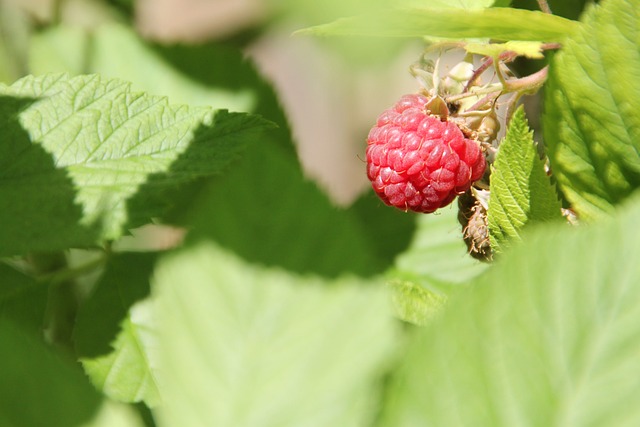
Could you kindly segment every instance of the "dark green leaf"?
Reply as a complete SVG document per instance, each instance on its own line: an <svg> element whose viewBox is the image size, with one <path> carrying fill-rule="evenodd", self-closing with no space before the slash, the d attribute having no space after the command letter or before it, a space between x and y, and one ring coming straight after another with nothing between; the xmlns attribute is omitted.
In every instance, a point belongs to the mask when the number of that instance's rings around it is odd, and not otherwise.
<svg viewBox="0 0 640 427"><path fill-rule="evenodd" d="M41 427L41 426L64 427L82 426L89 422L97 412L102 399L84 376L81 371L52 353L44 343L25 333L12 323L5 320L0 320L0 408L0 425L7 426Z"/></svg>
<svg viewBox="0 0 640 427"><path fill-rule="evenodd" d="M546 90L545 109L543 120L545 143L549 150L552 169L565 196L582 218L589 220L611 213L615 205L629 196L640 184L640 86L636 84L640 76L640 32L637 24L640 19L640 1L609 0L590 9L584 18L584 24L580 31L566 41L561 52L556 55L551 65L551 72Z"/></svg>
<svg viewBox="0 0 640 427"><path fill-rule="evenodd" d="M212 180L203 191L186 217L186 223L195 228L188 238L190 241L211 238L247 259L269 265L279 265L296 272L312 272L329 276L334 276L346 271L368 276L381 271L387 264L378 260L375 247L370 247L364 234L370 231L361 228L349 212L335 208L313 183L305 180L301 171L277 146L259 146L250 152L227 173L224 180Z"/></svg>
<svg viewBox="0 0 640 427"><path fill-rule="evenodd" d="M375 252L380 266L386 268L398 254L406 250L416 229L417 215L386 206L373 191L369 189L357 199L347 212L353 212L361 228L361 233L366 240L369 250ZM376 271L383 271L383 268L376 268Z"/></svg>
<svg viewBox="0 0 640 427"><path fill-rule="evenodd" d="M47 302L48 287L48 283L39 283L4 263L0 262L0 322L4 319L8 319L13 321L36 335L42 333L45 310Z"/></svg>
<svg viewBox="0 0 640 427"><path fill-rule="evenodd" d="M553 14L561 16L570 19L578 19L585 5L593 3L599 0L548 0L548 4ZM528 0L512 0L512 7L517 8L533 10L540 10L538 3L536 1Z"/></svg>
<svg viewBox="0 0 640 427"><path fill-rule="evenodd" d="M142 301L149 293L149 280L152 273L157 255L153 253L123 253L114 255L109 262L93 293L79 310L74 337L77 352L89 377L96 386L112 399L127 402L144 401L152 407L158 400L157 388L149 358L149 331L152 327L145 305Z"/></svg>
<svg viewBox="0 0 640 427"><path fill-rule="evenodd" d="M104 272L96 284L91 294L79 309L74 335L74 340L77 354L83 358L91 358L112 352L110 345L118 333L120 323L124 320L133 304L144 299L149 293L149 279L153 270L157 255L153 253L119 253L112 256L106 266Z"/></svg>
<svg viewBox="0 0 640 427"><path fill-rule="evenodd" d="M76 246L88 246L120 237L127 227L139 225L162 213L164 207L148 203L159 199L163 191L200 178L219 173L237 156L240 149L267 126L262 119L244 114L168 105L166 99L132 92L127 83L117 80L106 80L95 75L70 78L63 75L48 75L41 77L27 77L8 87L0 87L0 94L22 99L0 98L4 139L0 146L0 219L0 255L20 254L30 250L49 251Z"/></svg>

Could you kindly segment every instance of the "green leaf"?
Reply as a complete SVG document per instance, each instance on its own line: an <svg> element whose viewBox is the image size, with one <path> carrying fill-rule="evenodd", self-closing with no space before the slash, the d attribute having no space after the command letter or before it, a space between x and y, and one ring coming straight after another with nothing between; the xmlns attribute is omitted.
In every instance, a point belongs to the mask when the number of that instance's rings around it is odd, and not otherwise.
<svg viewBox="0 0 640 427"><path fill-rule="evenodd" d="M117 401L130 403L143 401L150 407L155 407L160 401L158 389L157 368L152 352L156 340L154 323L151 314L149 300L137 303L131 307L126 317L121 324L121 330L116 339L112 344L114 351L108 355L91 358L84 358L80 359L87 374L96 387L104 392L106 396Z"/></svg>
<svg viewBox="0 0 640 427"><path fill-rule="evenodd" d="M9 266L0 261L0 322L7 319L11 320L25 329L36 334L42 334L43 325L48 293L48 283L40 283Z"/></svg>
<svg viewBox="0 0 640 427"><path fill-rule="evenodd" d="M580 26L577 22L536 11L506 8L493 8L461 11L457 9L412 8L410 9L391 9L349 18L340 19L331 23L300 30L296 33L323 36L351 35L395 37L420 37L427 36L459 39L472 38L489 38L499 40L515 40L560 41Z"/></svg>
<svg viewBox="0 0 640 427"><path fill-rule="evenodd" d="M33 50L32 64L37 64L40 71L65 69L65 64L56 64L54 59L64 55L53 55L45 64L38 61L40 51L68 52L66 38L88 38L89 46L83 60L89 71L131 79L135 86L193 104L218 102L226 96L237 95L236 105L244 98L250 99L253 112L277 123L279 127L265 136L230 172L209 182L201 179L188 188L151 198L148 187L138 193L147 195L129 203L141 211L150 204L172 207L168 213L161 216L161 221L188 226L197 225L197 234L213 238L250 260L302 272L311 272L332 276L348 271L363 275L370 275L382 272L391 264L396 254L406 248L413 230L413 217L387 208L367 194L350 209L337 209L313 182L307 180L298 162L286 117L271 86L261 78L255 68L238 49L218 43L166 46L143 43L136 34L122 26L110 25L88 34L64 26L41 33ZM113 55L125 46L132 52L131 56ZM310 252L309 246L319 249Z"/></svg>
<svg viewBox="0 0 640 427"><path fill-rule="evenodd" d="M467 43L465 46L465 50L469 53L479 54L484 56L497 57L504 52L511 51L528 58L537 59L542 59L544 56L542 52L543 43L539 42L521 41L512 41L504 43Z"/></svg>
<svg viewBox="0 0 640 427"><path fill-rule="evenodd" d="M457 208L453 206L439 210L434 214L418 216L418 229L408 250L397 257L394 270L389 273L390 278L412 281L420 284L429 290L441 293L448 294L461 285L468 283L472 278L484 271L486 264L480 262L469 256L462 235L462 227L457 219Z"/></svg>
<svg viewBox="0 0 640 427"><path fill-rule="evenodd" d="M0 328L0 379L0 425L32 427L46 426L57 427L91 426L100 424L91 422L101 409L101 397L86 379L81 371L54 353L44 343L22 330L15 324L7 320L1 320ZM125 426L137 424L119 424Z"/></svg>
<svg viewBox="0 0 640 427"><path fill-rule="evenodd" d="M71 74L81 74L96 73L106 77L122 79L131 82L133 90L142 91L154 95L167 96L172 104L204 105L213 108L223 108L232 111L258 112L270 120L279 121L280 117L273 113L280 110L278 105L269 106L269 111L263 108L265 87L252 66L239 50L220 44L189 46L183 45L169 46L155 45L145 41L130 27L115 23L100 25L92 31L67 25L52 27L34 35L30 44L29 60L30 71L35 75L56 72L67 72Z"/></svg>
<svg viewBox="0 0 640 427"><path fill-rule="evenodd" d="M583 28L565 42L564 47L552 61L548 83L545 93L544 133L552 168L561 190L581 218L592 220L611 213L615 205L627 198L640 184L640 117L637 113L640 108L640 86L634 83L640 78L640 34L637 23L640 19L640 5L638 1L609 0L589 9L585 15Z"/></svg>
<svg viewBox="0 0 640 427"><path fill-rule="evenodd" d="M439 8L462 9L481 9L493 6L496 0L459 0L455 2L444 0L394 0L392 3L394 7L411 8Z"/></svg>
<svg viewBox="0 0 640 427"><path fill-rule="evenodd" d="M185 212L184 223L193 229L186 239L192 242L211 238L248 260L269 265L277 265L299 273L315 273L331 277L347 272L368 276L381 272L388 266L389 261L378 258L378 245L370 246L368 234L375 234L375 230L362 228L357 218L351 212L335 208L312 182L305 180L303 173L290 157L275 146L262 145L249 153L228 172L223 180L211 181L203 188L190 211ZM221 199L230 202L220 203Z"/></svg>
<svg viewBox="0 0 640 427"><path fill-rule="evenodd" d="M391 384L381 426L547 426L640 426L640 383L637 379L640 350L640 264L634 261L640 257L640 233L637 226L640 204L637 198L633 207L614 220L575 230L558 224L541 227L524 243L505 255L465 293L459 293L441 318L424 329L418 330Z"/></svg>
<svg viewBox="0 0 640 427"><path fill-rule="evenodd" d="M8 87L0 86L0 94L23 99L1 98L0 103L5 137L0 145L0 221L4 224L0 231L0 255L18 254L36 250L51 251L76 246L89 246L120 237L125 229L141 224L162 213L165 206L148 203L160 198L163 191L221 171L234 159L247 141L255 138L267 126L261 118L244 114L168 105L166 99L133 92L127 83L117 80L107 80L95 75L69 78L63 75L47 75L42 77L27 77Z"/></svg>
<svg viewBox="0 0 640 427"><path fill-rule="evenodd" d="M68 73L75 75L92 73L87 68L87 52L93 50L92 41L89 33L84 28L65 26L49 27L33 34L29 44L28 61L29 71L36 76L49 73Z"/></svg>
<svg viewBox="0 0 640 427"><path fill-rule="evenodd" d="M207 242L194 247L182 250L161 261L154 275L154 289L157 299L155 314L158 323L161 390L164 404L160 416L161 426L289 426L367 425L372 417L371 405L379 392L378 384L395 338L396 324L390 314L386 296L382 288L347 278L332 282L310 277L298 277L279 270L259 268L247 264Z"/></svg>
<svg viewBox="0 0 640 427"><path fill-rule="evenodd" d="M31 43L30 62L30 69L35 74L55 72L69 72L74 74L97 73L106 78L117 78L132 82L132 89L155 95L168 96L172 103L206 106L216 109L224 108L233 111L250 111L254 108L256 101L254 94L245 88L232 89L203 85L173 67L152 51L133 30L123 25L113 23L100 26L90 33L77 27L65 26L54 27L35 36Z"/></svg>
<svg viewBox="0 0 640 427"><path fill-rule="evenodd" d="M94 385L112 399L128 403L143 401L150 406L155 406L158 402L158 392L149 349L153 341L153 325L145 299L149 293L149 278L153 270L157 255L153 253L125 253L114 255L110 260L104 273L90 297L81 307L78 314L74 334L76 349L85 370Z"/></svg>
<svg viewBox="0 0 640 427"><path fill-rule="evenodd" d="M384 272L398 254L407 249L416 230L417 215L384 205L371 188L362 194L345 213L350 216L353 214L354 226L360 229L359 235L364 237L368 251L373 252L377 260L376 268L371 271Z"/></svg>
<svg viewBox="0 0 640 427"><path fill-rule="evenodd" d="M247 154L221 179L204 186L196 195L189 195L184 202L176 203L182 210L173 214L185 224L196 225L200 234L214 239L251 261L280 266L299 272L311 272L332 277L346 271L367 276L385 271L398 253L405 249L414 229L414 217L384 206L371 192L366 193L349 209L337 209L316 185L307 179L298 162L286 117L272 88L259 77L251 65L245 61L241 53L213 44L199 46L153 47L154 51L184 73L201 82L213 86L224 84L232 88L250 88L257 96L256 112L279 125L277 130L268 134L268 140ZM193 209L185 208L194 201ZM256 183L260 183L260 191L256 191ZM219 200L234 200L223 204ZM202 58L208 58L204 67Z"/></svg>
<svg viewBox="0 0 640 427"><path fill-rule="evenodd" d="M95 285L91 293L81 306L78 312L73 338L76 352L81 358L91 358L112 352L111 344L120 329L120 323L127 317L129 310L136 302L141 301L147 297L150 291L149 280L157 257L157 253L119 253L111 255L104 272Z"/></svg>
<svg viewBox="0 0 640 427"><path fill-rule="evenodd" d="M90 422L82 425L82 427L144 427L147 426L133 407L106 400L104 400L97 413Z"/></svg>
<svg viewBox="0 0 640 427"><path fill-rule="evenodd" d="M409 281L391 280L389 285L396 316L407 322L422 326L428 324L441 310L446 302L446 297L440 294L431 291L418 284Z"/></svg>
<svg viewBox="0 0 640 427"><path fill-rule="evenodd" d="M520 240L523 229L531 224L561 219L561 205L550 179L545 172L544 161L540 159L533 137L533 133L529 128L524 110L521 106L515 113L510 123L505 139L501 142L497 157L491 171L490 198L488 213L488 223L492 250L502 253L512 240Z"/></svg>

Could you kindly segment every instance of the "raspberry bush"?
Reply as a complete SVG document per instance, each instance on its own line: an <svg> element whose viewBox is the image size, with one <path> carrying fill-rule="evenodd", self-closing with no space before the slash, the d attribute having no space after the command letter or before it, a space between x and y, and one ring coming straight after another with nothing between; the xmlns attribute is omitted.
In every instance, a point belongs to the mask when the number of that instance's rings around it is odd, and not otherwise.
<svg viewBox="0 0 640 427"><path fill-rule="evenodd" d="M143 10L167 6L130 1L52 2L48 11L38 1L3 2L0 12L0 426L187 426L511 426L515 425L640 426L638 362L640 351L640 248L636 222L640 214L640 119L639 0L564 1L525 1L492 0L387 2L382 10L355 0L332 2L255 2L234 32L213 40L234 20L228 15L209 33L198 26L206 17L202 4L176 5L199 19L189 25L209 39L171 44L145 39L150 32ZM314 54L342 60L352 75L396 61L395 53L423 43L396 77L414 77L414 89L395 94L396 103L386 110L383 102L353 138L360 151L352 159L367 187L352 205L337 207L299 162L295 137L299 118L315 110L292 110L282 89L274 87L249 58L255 46L272 45L281 23L289 19L311 25L287 40L302 40L308 63L298 69L314 69ZM299 89L330 82L302 72ZM327 98L352 86L333 82L321 92ZM336 124L313 114L311 123L336 130ZM370 93L370 102L383 96L387 80ZM303 101L308 108L319 101L317 94ZM295 65L296 54L278 55Z"/></svg>

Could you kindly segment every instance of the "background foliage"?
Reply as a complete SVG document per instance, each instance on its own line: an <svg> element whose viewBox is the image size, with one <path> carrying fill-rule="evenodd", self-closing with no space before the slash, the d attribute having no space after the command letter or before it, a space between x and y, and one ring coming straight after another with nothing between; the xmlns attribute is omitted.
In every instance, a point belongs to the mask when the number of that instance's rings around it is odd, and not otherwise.
<svg viewBox="0 0 640 427"><path fill-rule="evenodd" d="M639 237L634 224L639 215L637 79L640 74L637 0L604 0L583 10L584 1L549 2L555 16L499 1L430 2L401 0L384 4L330 1L319 16L311 3L270 1L263 17L233 34L198 44L156 42L143 38L134 26L134 13L141 1L99 2L99 25L79 27L59 13L46 19L2 2L0 58L0 222L0 425L5 426L264 426L567 425L631 426L640 424L637 360L640 355ZM337 207L301 166L291 124L277 92L243 53L244 45L289 13L311 25L299 34L327 36L318 41L348 57L357 50L356 67L374 67L403 42L384 38L386 53L362 63L382 36L446 38L470 42L468 49L486 49L487 40L562 43L558 53L514 66L524 70L550 64L542 114L516 111L492 169L489 232L497 261L485 265L467 255L454 207L419 217L385 207L368 191L347 207ZM143 224L155 224L155 232L178 236L167 245L153 245L134 237ZM563 221L559 207L572 208L581 223L576 228ZM528 123L541 123L541 132L532 133Z"/></svg>

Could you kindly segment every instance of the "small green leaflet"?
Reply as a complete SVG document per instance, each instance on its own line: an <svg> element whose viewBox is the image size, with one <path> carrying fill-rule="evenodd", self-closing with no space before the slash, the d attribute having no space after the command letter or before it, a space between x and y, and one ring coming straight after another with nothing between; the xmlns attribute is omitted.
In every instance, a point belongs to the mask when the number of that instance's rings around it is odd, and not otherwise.
<svg viewBox="0 0 640 427"><path fill-rule="evenodd" d="M423 326L427 324L441 312L447 300L446 296L429 290L417 283L395 279L390 281L388 284L394 309L396 314L401 320L417 325Z"/></svg>
<svg viewBox="0 0 640 427"><path fill-rule="evenodd" d="M454 39L487 38L498 40L512 40L555 42L561 41L579 27L578 22L536 11L507 8L492 8L472 10L426 8L397 8L378 11L349 18L345 18L326 24L300 30L295 34L306 34L322 36L368 36L391 37L442 37Z"/></svg>
<svg viewBox="0 0 640 427"><path fill-rule="evenodd" d="M487 218L492 249L497 253L502 252L511 240L519 240L523 229L529 224L561 219L561 205L550 179L545 172L544 163L540 158L533 140L533 134L530 130L525 116L524 109L520 106L511 120L505 139L501 142L497 157L491 171L490 200Z"/></svg>
<svg viewBox="0 0 640 427"><path fill-rule="evenodd" d="M92 75L73 77L58 74L39 77L25 77L11 86L0 86L0 126L3 136L0 149L0 255L16 255L31 251L51 251L80 246L92 246L121 236L127 228L138 226L161 214L165 206L151 200L159 200L163 192L198 178L220 173L250 140L255 140L270 124L256 116L211 109L169 105L165 98L132 92L128 83Z"/></svg>
<svg viewBox="0 0 640 427"><path fill-rule="evenodd" d="M609 0L590 8L585 15L583 27L565 42L564 46L551 63L549 79L545 91L545 113L543 117L543 129L553 172L565 197L582 219L592 220L612 213L615 205L627 198L640 184L640 87L637 83L640 76L640 31L637 26L640 21L640 0Z"/></svg>

